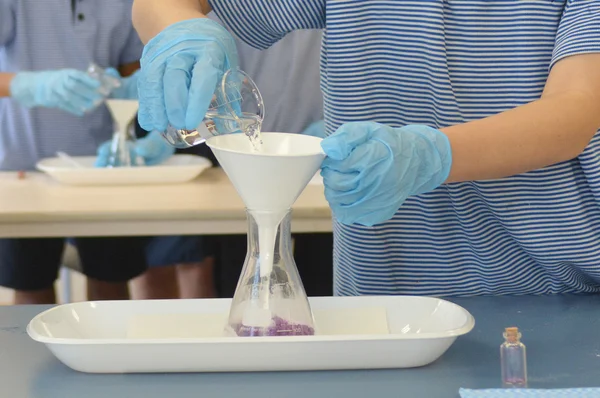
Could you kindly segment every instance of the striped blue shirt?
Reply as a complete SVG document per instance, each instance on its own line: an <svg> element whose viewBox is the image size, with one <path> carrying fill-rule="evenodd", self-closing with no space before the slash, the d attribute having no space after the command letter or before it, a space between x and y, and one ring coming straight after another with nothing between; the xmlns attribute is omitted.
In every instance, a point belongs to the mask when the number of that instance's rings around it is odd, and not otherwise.
<svg viewBox="0 0 600 398"><path fill-rule="evenodd" d="M323 104L321 91L319 85L319 64L322 35L321 30L303 30L292 32L269 48L269 51L261 51L236 38L240 68L250 75L259 88L265 105L265 119L262 125L263 132L277 132L300 133L312 123L323 119ZM221 23L215 13L210 13L209 18Z"/></svg>
<svg viewBox="0 0 600 398"><path fill-rule="evenodd" d="M471 121L501 112L540 98L551 66L566 56L600 52L600 0L370 0L366 1L286 0L210 0L220 18L246 42L265 49L294 29L325 28L321 62L321 82L324 93L325 118L328 134L345 122L370 120L395 126L426 124L437 128ZM442 295L535 294L600 291L600 137L598 133L577 159L505 179L448 184L426 194L410 198L390 221L374 227L346 226L334 221L335 294L341 295L388 294Z"/></svg>
<svg viewBox="0 0 600 398"><path fill-rule="evenodd" d="M36 71L67 68L85 70L92 61L103 67L115 67L139 60L143 46L131 23L132 0L77 0L73 11L71 0L0 0L0 72ZM78 117L59 110L38 108L26 109L10 98L0 98L0 170L32 170L39 159L53 156L60 150L74 156L95 154L98 145L112 136L112 120L105 106L101 106L83 117Z"/></svg>

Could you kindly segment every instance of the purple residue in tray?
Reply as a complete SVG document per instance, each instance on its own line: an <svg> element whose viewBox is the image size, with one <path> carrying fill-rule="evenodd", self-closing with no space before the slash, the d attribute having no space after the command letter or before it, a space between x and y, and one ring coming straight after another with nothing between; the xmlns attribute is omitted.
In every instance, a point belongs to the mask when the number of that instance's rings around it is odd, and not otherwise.
<svg viewBox="0 0 600 398"><path fill-rule="evenodd" d="M233 328L237 335L241 337L262 336L301 336L305 335L307 336L314 335L314 328L304 324L291 323L279 317L274 317L270 326L266 327L257 327L240 324L234 326Z"/></svg>

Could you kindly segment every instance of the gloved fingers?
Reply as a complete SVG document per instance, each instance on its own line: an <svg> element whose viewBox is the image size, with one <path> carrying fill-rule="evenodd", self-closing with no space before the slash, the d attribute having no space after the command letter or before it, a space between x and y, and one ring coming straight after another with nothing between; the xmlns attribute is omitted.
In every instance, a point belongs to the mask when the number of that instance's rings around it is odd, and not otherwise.
<svg viewBox="0 0 600 398"><path fill-rule="evenodd" d="M165 100L167 117L171 125L177 129L181 129L185 128L185 118L188 107L188 98L190 87L191 75L195 60L194 56L190 53L180 52L172 56L166 63L163 82L164 86Z"/></svg>
<svg viewBox="0 0 600 398"><path fill-rule="evenodd" d="M70 77L63 87L63 90L56 90L61 93L65 99L69 99L73 102L77 102L82 104L83 109L90 109L99 104L103 98L96 88L93 88L88 85Z"/></svg>
<svg viewBox="0 0 600 398"><path fill-rule="evenodd" d="M144 158L146 165L151 166L161 164L170 158L174 153L174 151L173 151L168 148L162 148L157 154L157 155L151 158Z"/></svg>
<svg viewBox="0 0 600 398"><path fill-rule="evenodd" d="M64 104L70 105L70 106L79 110L84 113L98 106L102 101L101 95L94 99L89 99L82 96L75 92L70 91L66 90L58 91L57 90L56 94Z"/></svg>
<svg viewBox="0 0 600 398"><path fill-rule="evenodd" d="M100 156L108 156L110 153L111 152L112 140L109 140L100 145L97 150L97 155Z"/></svg>
<svg viewBox="0 0 600 398"><path fill-rule="evenodd" d="M349 156L352 151L358 146L364 143L370 139L373 131L380 125L378 123L370 122L353 122L344 124L337 129L335 133L327 137L321 142L321 146L326 155L331 158L337 160L342 160Z"/></svg>
<svg viewBox="0 0 600 398"><path fill-rule="evenodd" d="M111 150L111 141L107 141L100 145L97 151L97 155L95 163L95 167L106 167L108 164L108 160Z"/></svg>
<svg viewBox="0 0 600 398"><path fill-rule="evenodd" d="M97 156L94 165L95 168L104 168L108 166L108 157L104 156L104 157Z"/></svg>
<svg viewBox="0 0 600 398"><path fill-rule="evenodd" d="M110 67L105 69L105 73L109 75L117 78L120 79L122 78L120 74L115 68Z"/></svg>
<svg viewBox="0 0 600 398"><path fill-rule="evenodd" d="M357 171L346 173L341 172L331 169L323 168L320 173L323 178L323 182L326 188L332 191L337 192L345 192L352 191L357 189L359 185L360 173Z"/></svg>
<svg viewBox="0 0 600 398"><path fill-rule="evenodd" d="M168 120L165 103L163 78L165 67L163 63L156 61L148 64L140 73L137 84L138 85L139 101L138 120L141 127L147 131L157 131L162 132L166 131Z"/></svg>
<svg viewBox="0 0 600 398"><path fill-rule="evenodd" d="M196 60L192 73L191 81L189 89L188 107L186 112L185 125L185 129L196 129L203 120L211 102L218 83L222 77L222 73L221 69L223 61L218 59L218 54L213 54L215 51L209 51Z"/></svg>
<svg viewBox="0 0 600 398"><path fill-rule="evenodd" d="M331 206L353 206L362 203L370 198L371 191L367 189L358 189L347 191L342 191L334 190L327 186L325 186L325 196L327 200Z"/></svg>
<svg viewBox="0 0 600 398"><path fill-rule="evenodd" d="M343 159L339 160L327 156L322 163L322 168L335 170L343 173L347 173L369 169L376 167L381 163L392 159L393 155L389 146L386 142L379 140L371 139L355 147L353 151L348 156Z"/></svg>
<svg viewBox="0 0 600 398"><path fill-rule="evenodd" d="M146 165L153 165L161 163L175 153L175 149L166 142L158 132L154 131L144 138L138 140L135 146L135 155L142 157L145 161Z"/></svg>
<svg viewBox="0 0 600 398"><path fill-rule="evenodd" d="M96 101L102 97L98 91L100 87L100 82L83 72L79 71L74 71L69 74L66 82L65 83L65 88L69 91L92 102Z"/></svg>
<svg viewBox="0 0 600 398"><path fill-rule="evenodd" d="M150 166L161 164L172 156L174 152L167 149L167 148L163 148L156 151L151 152L147 152L141 151L136 150L136 155L143 158L145 165ZM149 156L144 156L143 153L145 153Z"/></svg>
<svg viewBox="0 0 600 398"><path fill-rule="evenodd" d="M76 116L83 116L88 109L80 103L69 94L65 94L64 92L58 91L55 93L57 102L55 107L70 113Z"/></svg>
<svg viewBox="0 0 600 398"><path fill-rule="evenodd" d="M314 122L305 129L302 133L304 135L308 135L321 138L325 138L326 135L325 131L325 127L324 120L319 120L321 121Z"/></svg>
<svg viewBox="0 0 600 398"><path fill-rule="evenodd" d="M95 90L99 88L101 84L99 81L90 76L86 73L82 71L76 70L71 70L67 75L69 79L79 83L83 86L87 87L92 90Z"/></svg>

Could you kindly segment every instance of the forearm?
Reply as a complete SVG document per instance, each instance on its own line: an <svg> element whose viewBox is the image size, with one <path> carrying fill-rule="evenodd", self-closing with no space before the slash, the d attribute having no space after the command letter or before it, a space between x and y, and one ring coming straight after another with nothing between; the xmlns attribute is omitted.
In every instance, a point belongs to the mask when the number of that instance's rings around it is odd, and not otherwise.
<svg viewBox="0 0 600 398"><path fill-rule="evenodd" d="M132 63L121 65L117 68L117 69L119 73L122 77L128 77L132 75L138 70L140 69L140 65L139 61L137 61Z"/></svg>
<svg viewBox="0 0 600 398"><path fill-rule="evenodd" d="M168 26L174 23L185 20L204 17L212 10L207 0L135 0L133 6L133 24L141 39L145 44Z"/></svg>
<svg viewBox="0 0 600 398"><path fill-rule="evenodd" d="M600 99L588 93L573 93L556 94L517 108L483 119L442 129L448 136L452 147L453 163L450 174L446 182L497 179L537 169L571 159L579 155L600 127Z"/></svg>
<svg viewBox="0 0 600 398"><path fill-rule="evenodd" d="M11 95L10 88L10 84L12 80L15 75L14 73L6 73L0 72L0 97L8 97Z"/></svg>

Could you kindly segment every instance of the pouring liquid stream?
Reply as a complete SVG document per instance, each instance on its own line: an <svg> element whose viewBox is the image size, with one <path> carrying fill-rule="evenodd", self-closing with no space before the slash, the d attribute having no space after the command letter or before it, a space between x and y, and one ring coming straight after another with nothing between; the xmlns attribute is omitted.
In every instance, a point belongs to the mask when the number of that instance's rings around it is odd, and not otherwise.
<svg viewBox="0 0 600 398"><path fill-rule="evenodd" d="M247 136L251 143L255 152L262 152L262 142L260 134L262 120L260 116L247 112L243 112L240 117L229 115L225 115L216 111L208 111L205 116L206 119L210 119L215 123L217 131L240 131Z"/></svg>

